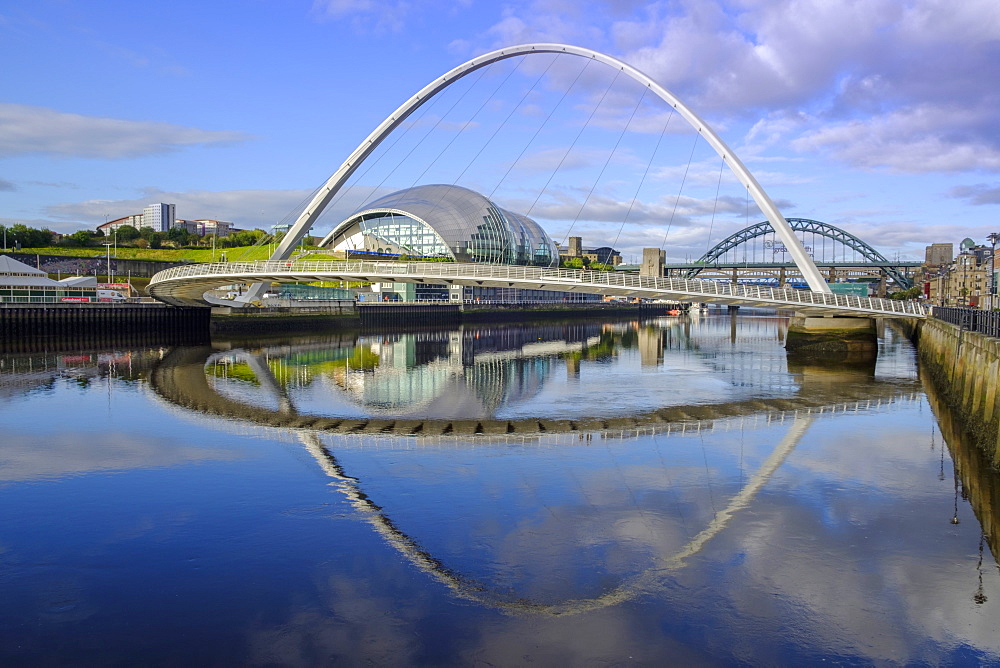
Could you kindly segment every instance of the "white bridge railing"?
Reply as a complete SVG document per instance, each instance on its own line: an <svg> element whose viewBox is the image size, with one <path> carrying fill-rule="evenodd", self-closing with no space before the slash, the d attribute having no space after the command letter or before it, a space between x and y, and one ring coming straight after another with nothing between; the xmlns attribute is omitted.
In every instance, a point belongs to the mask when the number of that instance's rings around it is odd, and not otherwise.
<svg viewBox="0 0 1000 668"><path fill-rule="evenodd" d="M789 308L806 307L811 311L828 310L922 318L927 315L925 306L918 302L821 293L804 290L741 285L718 281L642 276L629 272L609 272L502 265L427 262L403 263L372 261L309 260L289 261L239 262L185 265L156 273L149 285L150 294L166 301L176 295L192 296L184 287L211 283L346 279L350 280L416 282L440 280L460 284L504 286L534 289L544 289L644 296L675 296L684 301L713 301L759 303Z"/></svg>

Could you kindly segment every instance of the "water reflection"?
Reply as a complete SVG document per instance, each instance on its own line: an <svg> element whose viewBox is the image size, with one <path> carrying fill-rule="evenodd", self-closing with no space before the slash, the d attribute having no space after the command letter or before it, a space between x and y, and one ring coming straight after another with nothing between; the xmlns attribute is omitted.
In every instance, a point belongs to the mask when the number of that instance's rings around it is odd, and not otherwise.
<svg viewBox="0 0 1000 668"><path fill-rule="evenodd" d="M587 612L623 603L640 595L649 595L666 583L672 572L685 566L688 560L702 550L709 541L726 528L736 513L745 508L792 451L812 423L812 417L804 414L791 420L787 433L764 462L726 506L716 512L707 527L670 553L654 553L647 568L597 596L554 603L535 600L521 592L510 594L496 585L471 578L450 567L429 552L414 538L399 528L380 505L362 491L362 480L347 475L330 448L326 447L315 433L301 433L299 437L327 475L334 480L338 490L377 532L383 539L416 567L432 576L460 597L511 613L525 613L559 616Z"/></svg>
<svg viewBox="0 0 1000 668"><path fill-rule="evenodd" d="M691 322L672 320L627 323L472 328L357 338L315 339L288 344L255 347L225 346L174 349L159 362L151 377L152 388L169 402L221 415L273 425L351 433L417 435L519 434L634 430L772 411L821 408L829 410L875 405L920 391L912 373L882 372L876 383L875 368L833 368L788 363L777 341L783 319L765 318L748 320L738 348L730 344L728 318L699 323L697 341L691 337Z"/></svg>
<svg viewBox="0 0 1000 668"><path fill-rule="evenodd" d="M984 538L992 555L998 554L1000 534L1000 476L995 463L991 461L977 445L973 436L965 431L962 420L946 404L928 375L921 376L928 401L937 420L937 425L944 442L941 448L941 469L939 475L943 481L945 474L944 454L946 449L954 463L953 474L955 489L954 508L951 523L957 523L959 500L969 502L982 529Z"/></svg>
<svg viewBox="0 0 1000 668"><path fill-rule="evenodd" d="M757 494L808 430L815 415L883 408L897 401L913 403L918 388L911 373L883 373L877 383L875 369L787 366L778 342L784 319L768 318L746 320L746 337L733 347L731 318L698 323L695 339L690 320L500 328L471 328L331 341L316 340L273 346L176 349L163 357L149 377L156 394L175 404L256 424L290 428L353 507L385 541L419 569L434 576L458 596L510 612L558 615L590 611L649 594L664 584L726 526ZM663 433L693 436L718 431L781 433L768 451L760 452L756 470L741 470L739 485L728 479L716 483L731 495L714 500L707 516L703 502L687 498L684 505L700 506L705 528L692 532L658 511L659 529L631 546L614 583L579 585L596 593L581 598L549 581L514 587L509 577L490 572L478 577L451 566L398 524L363 486L365 481L348 473L335 452L345 444L329 440L329 435L373 436L408 435L423 443L429 437L454 439L530 437L545 445L544 436L573 433L587 446L597 440ZM639 374L628 386L579 379L626 377ZM566 394L577 411L572 419L559 417ZM637 392L652 368L654 392ZM548 385L558 385L559 404L550 400ZM701 387L711 387L711 401L698 395ZM639 511L637 521L648 526L648 511ZM732 469L730 461L712 464L722 470ZM569 540L564 549L579 551L580 545ZM526 562L539 545L523 551ZM676 480L679 474L671 468L663 474ZM572 580L593 579L576 572Z"/></svg>
<svg viewBox="0 0 1000 668"><path fill-rule="evenodd" d="M1000 656L992 608L1000 599L1000 580L992 553L996 543L996 481L987 462L971 460L933 396L925 398L909 343L886 331L877 365L847 369L788 362L780 345L783 319L740 315L695 320L514 328L462 328L433 332L241 342L74 356L7 357L0 362L0 472L0 537L0 662L71 663L82 643L106 647L95 662L116 663L156 648L163 663L311 664L376 662L413 664L646 662L809 664L828 659L849 663L986 663ZM178 650L179 635L198 639ZM472 418L451 403L476 409Z"/></svg>

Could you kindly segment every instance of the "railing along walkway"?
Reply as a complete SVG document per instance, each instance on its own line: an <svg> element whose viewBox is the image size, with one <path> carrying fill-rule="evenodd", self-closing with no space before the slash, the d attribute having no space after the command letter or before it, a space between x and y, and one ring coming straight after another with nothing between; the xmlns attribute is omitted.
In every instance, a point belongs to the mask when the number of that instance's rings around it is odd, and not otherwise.
<svg viewBox="0 0 1000 668"><path fill-rule="evenodd" d="M949 307L933 307L932 316L936 319L956 325L964 330L976 332L995 337L1000 337L1000 311L985 311L977 309Z"/></svg>
<svg viewBox="0 0 1000 668"><path fill-rule="evenodd" d="M813 314L923 318L927 316L923 304L913 301L903 301L821 293L809 291L734 284L717 281L643 276L628 272L603 272L517 266L458 263L409 263L354 261L307 261L213 263L175 267L155 274L149 285L150 294L160 300L177 305L208 305L202 296L206 290L229 283L341 280L353 281L438 283L595 293L609 295L675 299L680 301L756 305L787 309Z"/></svg>

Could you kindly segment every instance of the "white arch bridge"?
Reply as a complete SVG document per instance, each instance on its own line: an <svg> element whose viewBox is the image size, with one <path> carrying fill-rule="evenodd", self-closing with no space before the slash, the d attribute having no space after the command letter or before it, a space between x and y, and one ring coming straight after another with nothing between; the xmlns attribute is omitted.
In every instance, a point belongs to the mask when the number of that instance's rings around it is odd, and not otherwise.
<svg viewBox="0 0 1000 668"><path fill-rule="evenodd" d="M644 276L629 272L607 272L501 265L423 262L315 261L304 260L199 264L172 268L155 274L148 288L149 293L160 301L179 306L211 306L204 294L209 290L234 283L339 281L398 282L498 287L590 293L614 296L766 307L791 310L807 315L925 318L927 312L920 303L797 290L738 285L716 281Z"/></svg>
<svg viewBox="0 0 1000 668"><path fill-rule="evenodd" d="M231 283L253 283L244 298L247 302L259 297L268 282L348 280L379 282L406 282L504 287L585 292L617 296L657 298L689 302L759 305L818 315L925 317L924 308L915 304L831 294L829 286L783 215L752 174L722 139L689 107L667 89L627 63L597 51L571 45L538 43L507 47L473 58L430 82L398 108L367 137L318 190L284 236L268 262L194 266L171 269L157 274L150 283L149 294L162 301L177 305L208 305L204 291ZM541 54L556 54L584 58L618 70L664 101L704 138L747 190L787 249L811 291L798 291L675 278L657 278L628 274L492 265L331 261L326 262L288 261L294 248L357 169L387 137L425 103L453 83L493 63L512 58L531 57Z"/></svg>

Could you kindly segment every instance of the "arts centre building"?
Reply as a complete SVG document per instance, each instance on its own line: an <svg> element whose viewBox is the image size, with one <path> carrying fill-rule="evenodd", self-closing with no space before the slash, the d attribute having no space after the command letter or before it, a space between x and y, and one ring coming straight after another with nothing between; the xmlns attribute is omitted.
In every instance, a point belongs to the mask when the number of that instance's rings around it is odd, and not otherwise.
<svg viewBox="0 0 1000 668"><path fill-rule="evenodd" d="M424 185L392 193L367 204L337 225L319 244L352 257L382 257L395 260L399 258L529 266L556 267L559 263L558 248L537 223L526 216L503 209L483 195L463 187L451 185ZM381 299L424 299L525 301L548 300L592 300L596 296L563 292L398 283L384 283L373 286Z"/></svg>

